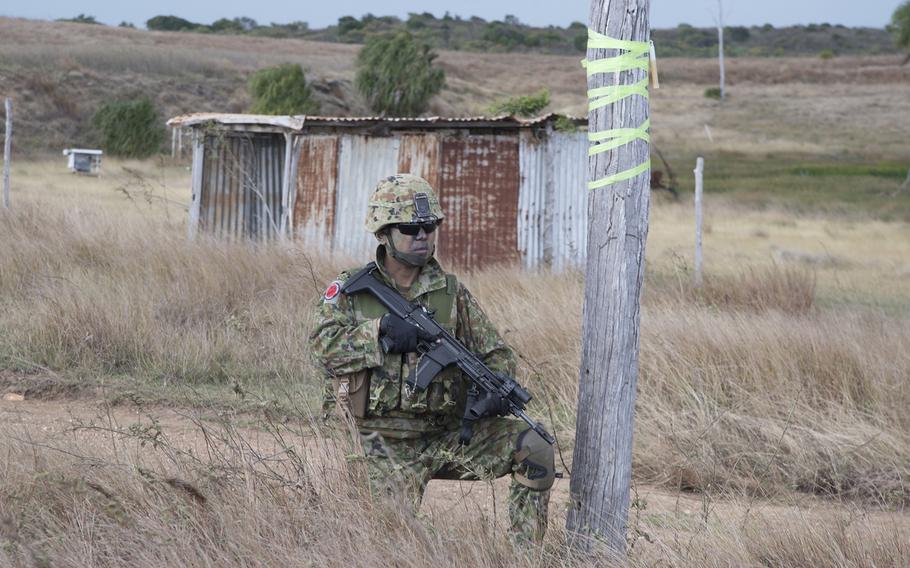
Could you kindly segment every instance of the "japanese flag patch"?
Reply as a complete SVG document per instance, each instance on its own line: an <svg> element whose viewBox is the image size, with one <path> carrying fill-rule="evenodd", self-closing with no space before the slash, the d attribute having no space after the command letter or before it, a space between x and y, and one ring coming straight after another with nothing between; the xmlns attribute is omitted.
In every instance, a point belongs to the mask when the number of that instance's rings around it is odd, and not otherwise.
<svg viewBox="0 0 910 568"><path fill-rule="evenodd" d="M343 282L340 280L335 280L329 285L324 294L323 300L325 304L336 304L340 295L341 289Z"/></svg>

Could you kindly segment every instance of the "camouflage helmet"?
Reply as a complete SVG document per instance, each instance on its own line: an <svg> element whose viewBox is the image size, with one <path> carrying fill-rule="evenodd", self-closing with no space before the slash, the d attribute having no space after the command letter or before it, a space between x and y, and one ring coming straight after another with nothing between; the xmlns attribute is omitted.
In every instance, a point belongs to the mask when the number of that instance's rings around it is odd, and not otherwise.
<svg viewBox="0 0 910 568"><path fill-rule="evenodd" d="M367 211L365 226L369 232L374 233L389 225L419 221L424 222L435 220L441 222L444 216L437 197L434 191L427 181L416 175L405 173L400 173L385 178L380 181L371 196ZM421 211L422 215L418 215L418 199L414 198L424 193L427 197L428 210Z"/></svg>

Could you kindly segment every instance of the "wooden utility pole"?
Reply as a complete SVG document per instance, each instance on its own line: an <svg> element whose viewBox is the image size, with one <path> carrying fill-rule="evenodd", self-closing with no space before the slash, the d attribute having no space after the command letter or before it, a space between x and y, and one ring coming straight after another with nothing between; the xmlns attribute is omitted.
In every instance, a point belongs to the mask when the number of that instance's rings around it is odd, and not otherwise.
<svg viewBox="0 0 910 568"><path fill-rule="evenodd" d="M725 100L725 76L724 53L724 32L723 9L723 0L718 0L718 18L717 23L718 27L719 57L720 79L720 96L721 100Z"/></svg>
<svg viewBox="0 0 910 568"><path fill-rule="evenodd" d="M695 283L696 287L701 287L702 283L702 234L703 216L702 207L704 159L698 156L694 172L695 176Z"/></svg>
<svg viewBox="0 0 910 568"><path fill-rule="evenodd" d="M5 100L5 131L4 154L2 185L2 199L3 207L7 209L10 207L10 198L9 194L10 188L10 165L13 128L12 123L12 99L7 97Z"/></svg>
<svg viewBox="0 0 910 568"><path fill-rule="evenodd" d="M605 151L592 154L589 160L588 232L580 380L573 468L570 487L571 503L567 518L568 539L577 549L588 550L602 542L617 555L624 551L630 498L633 421L638 369L640 306L650 193L649 182L650 148L646 134L627 137L630 132L640 132L648 126L649 112L646 81L642 91L624 94L611 104L589 104L589 138L596 140L608 135L622 142L604 144ZM621 40L646 43L649 36L649 0L591 0L590 23L591 31ZM592 73L592 61L633 53L624 49L595 49L588 45L588 90L612 87L617 94L646 79L648 66L617 72ZM647 54L647 44L627 44L636 51L642 45Z"/></svg>

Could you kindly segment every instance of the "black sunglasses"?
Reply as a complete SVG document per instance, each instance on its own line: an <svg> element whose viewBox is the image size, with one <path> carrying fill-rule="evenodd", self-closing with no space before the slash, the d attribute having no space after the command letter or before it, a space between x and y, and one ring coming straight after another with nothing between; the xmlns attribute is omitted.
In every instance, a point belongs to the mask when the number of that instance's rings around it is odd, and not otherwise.
<svg viewBox="0 0 910 568"><path fill-rule="evenodd" d="M400 233L407 236L417 236L421 228L426 234L430 234L434 232L438 226L438 221L429 221L431 222L417 223L399 223L397 227Z"/></svg>

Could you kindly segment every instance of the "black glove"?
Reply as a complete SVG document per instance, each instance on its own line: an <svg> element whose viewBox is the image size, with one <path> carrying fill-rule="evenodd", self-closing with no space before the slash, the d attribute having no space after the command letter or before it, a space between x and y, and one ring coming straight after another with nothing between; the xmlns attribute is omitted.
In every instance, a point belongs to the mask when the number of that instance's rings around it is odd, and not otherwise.
<svg viewBox="0 0 910 568"><path fill-rule="evenodd" d="M429 341L433 339L432 335L427 333L418 327L391 313L387 313L380 321L379 329L381 342L384 352L389 353L407 353L416 352L419 340Z"/></svg>
<svg viewBox="0 0 910 568"><path fill-rule="evenodd" d="M499 396L494 394L487 393L484 397L477 400L469 410L472 419L476 420L483 417L504 416L509 413L509 407L507 401Z"/></svg>

